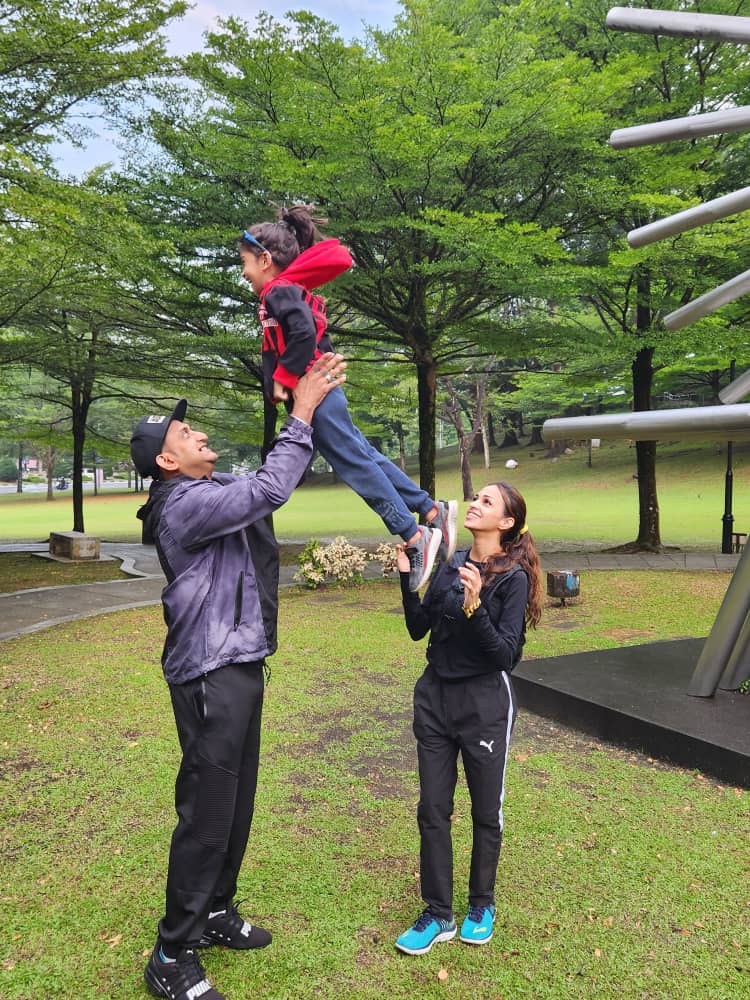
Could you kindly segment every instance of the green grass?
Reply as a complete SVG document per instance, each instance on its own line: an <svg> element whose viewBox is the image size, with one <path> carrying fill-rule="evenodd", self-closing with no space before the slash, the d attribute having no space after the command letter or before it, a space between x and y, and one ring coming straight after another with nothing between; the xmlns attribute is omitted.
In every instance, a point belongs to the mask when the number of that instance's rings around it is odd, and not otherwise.
<svg viewBox="0 0 750 1000"><path fill-rule="evenodd" d="M8 593L33 588L53 586L61 586L120 579L128 579L128 575L120 571L120 562L115 560L87 563L62 563L37 556L31 553L21 552L19 553L0 553L0 593Z"/></svg>
<svg viewBox="0 0 750 1000"><path fill-rule="evenodd" d="M274 945L260 954L205 953L208 974L234 1000L457 998L553 1000L596 997L624 1000L740 1000L750 985L748 862L750 842L750 794L586 738L527 713L521 715L509 764L505 841L499 870L497 931L493 943L479 950L453 942L413 960L394 951L393 940L418 913L415 752L410 727L411 689L423 663L423 645L406 636L395 582L314 593L295 589L282 592L280 642L267 695L257 812L239 887L249 916L274 931ZM178 754L169 701L158 663L163 627L159 607L88 619L2 644L0 707L3 717L0 819L3 878L0 893L5 931L0 940L0 996L5 1000L145 996L141 973L161 914L168 843L174 821L172 795ZM567 609L551 608L527 646L529 657L672 636L706 634L727 585L725 573L584 573L580 600ZM455 809L456 902L464 905L470 844L469 801L461 781ZM628 606L627 635L622 628L622 606Z"/></svg>
<svg viewBox="0 0 750 1000"><path fill-rule="evenodd" d="M582 447L556 461L543 458L543 449L494 450L491 469L485 470L478 455L474 460L474 488L501 478L513 482L526 496L531 527L538 544L545 548L603 547L630 541L636 536L638 505L634 449L623 442L605 442L593 454L592 469L587 466L588 448ZM693 446L664 445L659 447L657 472L663 543L688 548L718 550L720 546L726 455L713 445ZM385 537L381 520L347 487L319 485L301 488L275 517L278 537L298 540L342 534L351 539ZM41 494L0 495L0 540L45 540L50 530L69 530L72 526L72 500L66 495L49 504ZM134 514L145 499L145 494L108 493L84 497L85 530L107 540L140 540L140 525ZM735 528L750 531L750 443L734 446L734 504ZM437 493L444 497L462 497L456 454L445 453L438 458ZM519 460L519 468L507 471L503 465L510 456Z"/></svg>

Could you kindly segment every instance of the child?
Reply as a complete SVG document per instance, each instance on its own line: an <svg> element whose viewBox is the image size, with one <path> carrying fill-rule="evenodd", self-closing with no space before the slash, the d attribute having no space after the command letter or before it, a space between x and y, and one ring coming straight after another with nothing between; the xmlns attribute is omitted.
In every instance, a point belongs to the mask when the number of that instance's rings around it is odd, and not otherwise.
<svg viewBox="0 0 750 1000"><path fill-rule="evenodd" d="M256 224L242 234L239 247L244 277L260 297L259 316L263 329L263 366L265 395L274 403L287 402L300 377L321 354L331 350L324 299L312 291L351 268L352 260L348 250L336 239L323 239L316 226L328 220L314 218L308 205L299 205L279 211L279 221ZM445 560L452 556L456 543L457 501L435 501L366 440L352 421L343 389L336 387L316 410L312 422L315 447L338 475L381 517L388 530L404 539L410 566L409 585L412 592L420 589L429 579L438 551ZM422 515L426 526L419 528L412 511Z"/></svg>

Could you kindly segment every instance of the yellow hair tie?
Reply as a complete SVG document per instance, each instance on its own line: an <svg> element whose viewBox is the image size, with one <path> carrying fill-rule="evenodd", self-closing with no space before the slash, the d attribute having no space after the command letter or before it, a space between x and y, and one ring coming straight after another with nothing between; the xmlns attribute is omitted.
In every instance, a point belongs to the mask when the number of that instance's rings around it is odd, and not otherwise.
<svg viewBox="0 0 750 1000"><path fill-rule="evenodd" d="M520 530L519 532L519 536L523 535L529 531L528 525L524 525Z"/></svg>

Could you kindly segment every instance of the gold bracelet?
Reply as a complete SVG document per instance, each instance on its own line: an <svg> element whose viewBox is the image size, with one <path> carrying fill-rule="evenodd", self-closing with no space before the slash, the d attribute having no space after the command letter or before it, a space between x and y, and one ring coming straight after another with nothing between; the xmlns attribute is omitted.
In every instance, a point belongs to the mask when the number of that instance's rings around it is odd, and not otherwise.
<svg viewBox="0 0 750 1000"><path fill-rule="evenodd" d="M465 615L467 619L470 619L476 611L481 605L481 601L478 597L475 602L467 607L468 606L463 606L463 610Z"/></svg>

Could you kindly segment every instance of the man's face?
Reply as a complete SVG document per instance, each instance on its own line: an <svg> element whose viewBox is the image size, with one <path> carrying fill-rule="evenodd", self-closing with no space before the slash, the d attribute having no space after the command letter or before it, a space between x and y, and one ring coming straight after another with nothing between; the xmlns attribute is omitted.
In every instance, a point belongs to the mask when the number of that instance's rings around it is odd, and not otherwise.
<svg viewBox="0 0 750 1000"><path fill-rule="evenodd" d="M215 452L208 448L206 434L192 429L188 423L172 420L170 424L160 454L157 458L157 463L168 476L182 474L196 479L205 478L210 479L218 456Z"/></svg>

